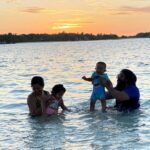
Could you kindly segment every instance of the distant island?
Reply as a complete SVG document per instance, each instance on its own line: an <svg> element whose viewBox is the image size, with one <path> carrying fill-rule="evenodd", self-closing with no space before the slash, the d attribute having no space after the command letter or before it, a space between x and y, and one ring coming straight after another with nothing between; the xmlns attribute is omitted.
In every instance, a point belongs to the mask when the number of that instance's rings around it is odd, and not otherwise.
<svg viewBox="0 0 150 150"><path fill-rule="evenodd" d="M134 38L150 38L150 32L143 33L139 33L133 36L119 36L115 34L97 34L97 35L86 33L69 33L61 32L63 33L53 34L18 34L20 35L10 33L6 34L0 34L0 44L18 43L23 42L39 42L56 41L79 41L96 40L102 40L117 39Z"/></svg>

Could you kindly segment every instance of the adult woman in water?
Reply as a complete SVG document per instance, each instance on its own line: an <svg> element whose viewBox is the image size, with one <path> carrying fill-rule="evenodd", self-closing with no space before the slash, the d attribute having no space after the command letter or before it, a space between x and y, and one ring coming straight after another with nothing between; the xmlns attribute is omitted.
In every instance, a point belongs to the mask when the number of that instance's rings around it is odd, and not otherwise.
<svg viewBox="0 0 150 150"><path fill-rule="evenodd" d="M102 80L102 84L106 87L108 91L108 96L107 94L106 99L110 99L114 98L116 99L116 103L115 108L119 111L131 111L139 108L140 106L139 97L140 99L140 93L138 87L136 85L137 78L135 74L130 70L126 69L122 69L117 78L117 85L114 89L112 83L109 81Z"/></svg>
<svg viewBox="0 0 150 150"><path fill-rule="evenodd" d="M44 90L44 82L43 78L39 76L34 76L36 77L33 77L31 81L31 85L33 92L29 95L27 99L27 103L29 108L30 115L34 116L41 115L42 115L44 111L41 109L48 106L44 106L44 107L41 105L46 105L46 100L47 102L50 96L49 92L45 91Z"/></svg>

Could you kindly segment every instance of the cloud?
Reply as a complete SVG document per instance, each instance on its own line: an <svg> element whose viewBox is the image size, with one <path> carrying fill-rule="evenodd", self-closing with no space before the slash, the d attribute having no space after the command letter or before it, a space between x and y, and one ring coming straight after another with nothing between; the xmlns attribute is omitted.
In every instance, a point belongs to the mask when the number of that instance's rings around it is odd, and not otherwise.
<svg viewBox="0 0 150 150"><path fill-rule="evenodd" d="M24 7L26 8L19 9L19 11L29 13L43 13L52 14L56 14L67 15L65 14L69 15L67 14L74 16L82 16L87 15L87 12L83 10L75 10L77 9L73 10L68 9L70 10L58 10L54 9L56 10L52 9L39 7Z"/></svg>
<svg viewBox="0 0 150 150"><path fill-rule="evenodd" d="M129 15L131 13L125 12L116 12L111 14L115 15Z"/></svg>
<svg viewBox="0 0 150 150"><path fill-rule="evenodd" d="M135 7L125 6L121 8L122 11L131 12L139 12L146 13L150 13L150 6L144 7Z"/></svg>
<svg viewBox="0 0 150 150"><path fill-rule="evenodd" d="M38 7L25 7L27 8L19 9L19 11L27 13L44 13L56 15L57 14L61 14L62 12L56 10L44 8Z"/></svg>
<svg viewBox="0 0 150 150"><path fill-rule="evenodd" d="M150 6L142 7L136 7L126 6L122 6L124 7L120 7L120 8L116 10L112 10L116 12L112 13L114 15L126 15L136 13L150 13Z"/></svg>
<svg viewBox="0 0 150 150"><path fill-rule="evenodd" d="M10 3L20 3L22 1L18 0L3 0L3 2Z"/></svg>
<svg viewBox="0 0 150 150"><path fill-rule="evenodd" d="M32 13L40 13L45 10L45 8L35 7L28 7L20 10L21 12Z"/></svg>
<svg viewBox="0 0 150 150"><path fill-rule="evenodd" d="M60 19L59 18L58 23L70 22L68 23L76 23L85 24L89 24L94 23L90 20L85 19L81 18L74 18L72 19Z"/></svg>
<svg viewBox="0 0 150 150"><path fill-rule="evenodd" d="M3 0L6 2L14 2L16 0Z"/></svg>

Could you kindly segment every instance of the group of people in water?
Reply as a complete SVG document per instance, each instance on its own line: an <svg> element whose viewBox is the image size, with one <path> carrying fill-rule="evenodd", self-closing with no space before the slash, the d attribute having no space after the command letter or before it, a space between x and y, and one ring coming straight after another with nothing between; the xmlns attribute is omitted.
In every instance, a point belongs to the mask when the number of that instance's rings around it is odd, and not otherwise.
<svg viewBox="0 0 150 150"><path fill-rule="evenodd" d="M90 111L94 111L96 102L98 99L101 103L103 113L104 112L106 112L108 108L106 104L107 100L112 99L116 99L116 102L114 107L117 111L126 112L132 111L139 108L140 106L140 93L138 88L136 85L137 78L135 74L130 70L129 69L125 69L121 70L117 77L117 85L114 87L107 74L106 73L106 64L103 62L98 62L96 65L95 70L90 77L83 76L82 78L83 80L91 82L93 86L93 90L90 99ZM34 76L31 81L31 85L33 92L29 95L27 99L27 103L29 108L30 115L34 116L41 115L50 115L57 114L58 112L59 107L60 107L64 110L68 111L72 110L68 109L64 103L63 96L64 95L66 91L65 87L61 84L58 84L53 87L50 94L49 92L44 90L44 82L43 78L39 76ZM107 89L107 92L104 90Z"/></svg>

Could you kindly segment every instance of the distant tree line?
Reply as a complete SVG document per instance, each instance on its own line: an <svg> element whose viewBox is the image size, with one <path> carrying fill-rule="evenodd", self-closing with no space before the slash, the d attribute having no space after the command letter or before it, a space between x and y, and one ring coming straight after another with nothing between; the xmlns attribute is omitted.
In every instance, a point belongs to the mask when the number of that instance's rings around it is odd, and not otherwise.
<svg viewBox="0 0 150 150"><path fill-rule="evenodd" d="M51 41L79 41L84 40L82 41L91 40L102 40L113 39L130 38L146 38L150 38L150 32L146 33L138 33L137 35L133 36L123 36L119 37L118 35L112 34L99 34L95 35L86 33L69 33L61 32L63 33L53 34L21 34L19 35L10 33L6 34L0 34L0 42L1 44L6 43L10 43L27 42L34 42Z"/></svg>
<svg viewBox="0 0 150 150"><path fill-rule="evenodd" d="M150 32L145 32L147 33L139 33L135 36L138 38L150 38Z"/></svg>

